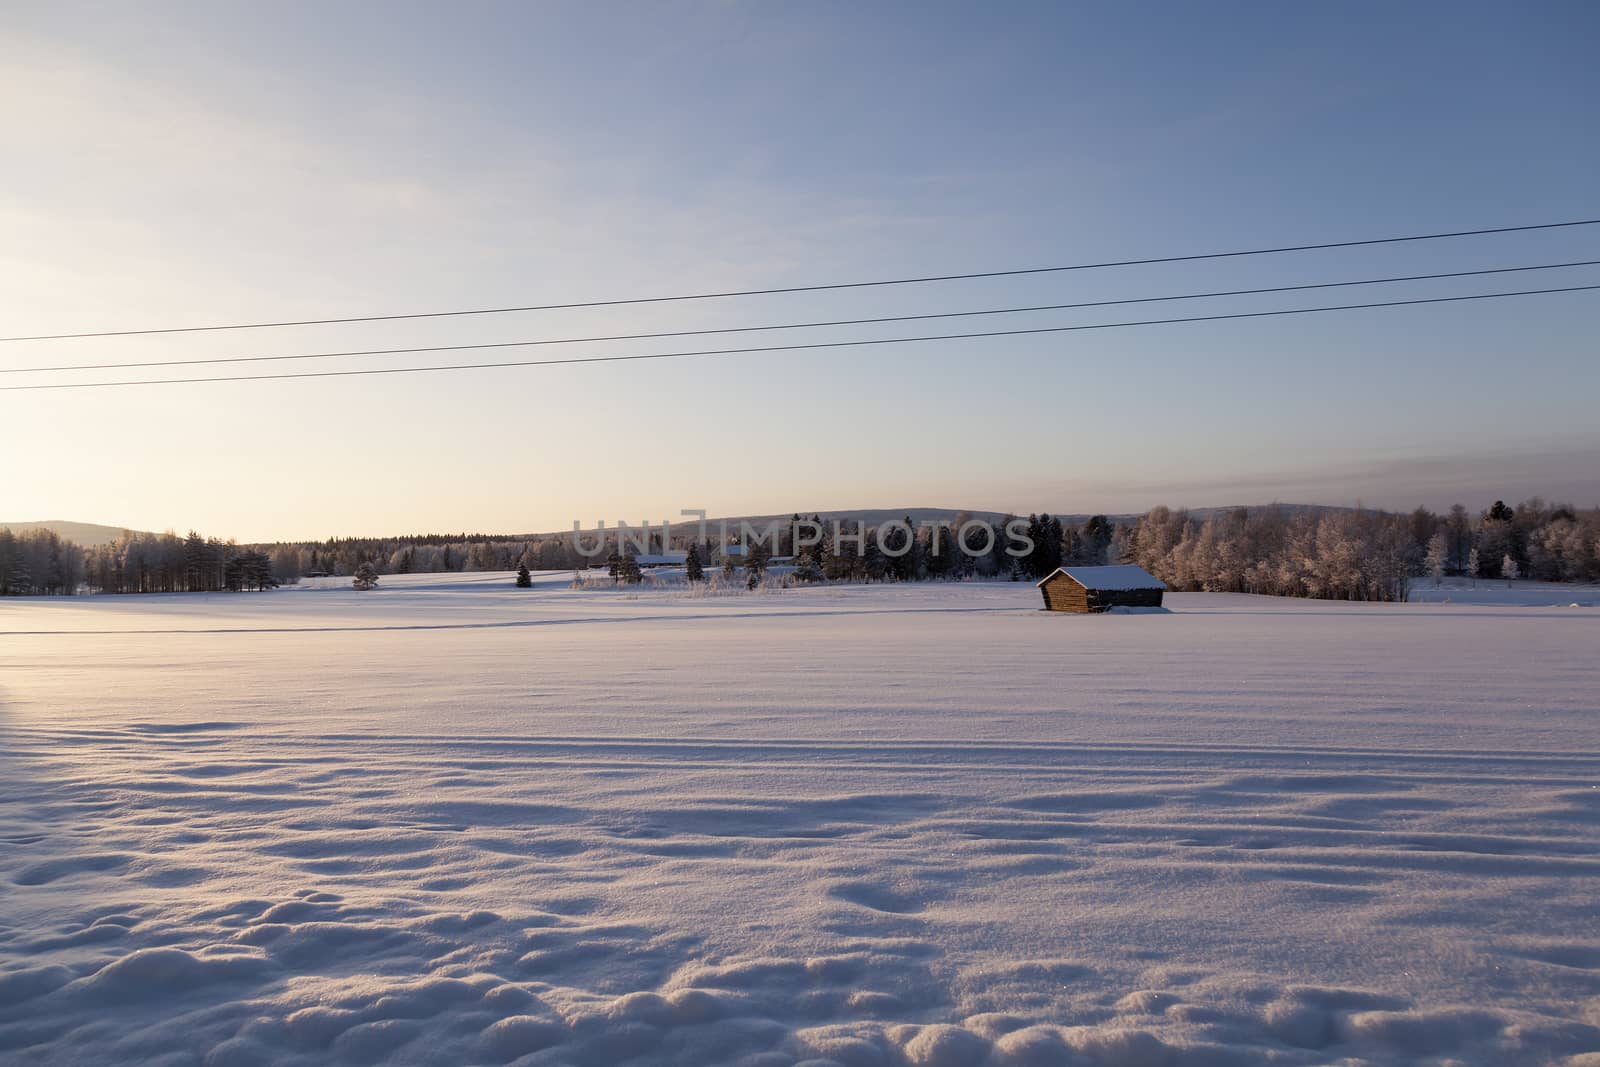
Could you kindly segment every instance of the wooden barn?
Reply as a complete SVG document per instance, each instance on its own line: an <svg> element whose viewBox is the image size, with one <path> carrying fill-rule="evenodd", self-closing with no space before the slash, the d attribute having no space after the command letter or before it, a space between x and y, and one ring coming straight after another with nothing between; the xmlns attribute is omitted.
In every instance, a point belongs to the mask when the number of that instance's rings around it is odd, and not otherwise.
<svg viewBox="0 0 1600 1067"><path fill-rule="evenodd" d="M1037 584L1043 596L1046 610L1081 613L1102 612L1114 607L1161 607L1165 584L1138 566L1130 565L1108 566L1075 566L1059 568Z"/></svg>

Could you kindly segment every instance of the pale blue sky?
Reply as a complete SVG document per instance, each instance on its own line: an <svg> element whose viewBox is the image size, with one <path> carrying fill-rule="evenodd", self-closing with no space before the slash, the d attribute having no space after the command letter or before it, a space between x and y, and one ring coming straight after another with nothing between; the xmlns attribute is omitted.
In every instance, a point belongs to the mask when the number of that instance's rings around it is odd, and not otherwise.
<svg viewBox="0 0 1600 1067"><path fill-rule="evenodd" d="M1040 265L1597 217L1600 13L1590 4L1157 5L715 4L12 5L0 17L0 334L547 302ZM1082 511L1281 500L1442 506L1533 494L1600 502L1596 294L1576 294L1489 303L986 341L627 365L0 396L0 520L63 518L259 538L436 529L541 530L599 518L657 519L688 506L724 513L915 505ZM0 346L0 366L485 341L977 308L1600 258L1600 227L1502 238L897 289L415 323ZM1599 282L1588 270L994 320L1000 328ZM936 325L796 332L795 341L939 331ZM580 346L585 355L707 346L693 341Z"/></svg>

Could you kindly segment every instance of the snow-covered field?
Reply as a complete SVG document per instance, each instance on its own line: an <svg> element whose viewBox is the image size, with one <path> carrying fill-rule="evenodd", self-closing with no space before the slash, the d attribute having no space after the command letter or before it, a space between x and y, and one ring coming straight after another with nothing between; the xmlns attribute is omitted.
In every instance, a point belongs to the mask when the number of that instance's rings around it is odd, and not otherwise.
<svg viewBox="0 0 1600 1067"><path fill-rule="evenodd" d="M285 590L275 594L0 601L0 1062L64 1064L370 1063L1000 1065L1600 1062L1600 603L1592 587L1418 589L1430 603L1358 605L1197 594L1169 596L1172 614L1083 617L1042 614L1031 585L856 587L719 597L570 589L555 575L525 593L500 574L385 578L379 591Z"/></svg>

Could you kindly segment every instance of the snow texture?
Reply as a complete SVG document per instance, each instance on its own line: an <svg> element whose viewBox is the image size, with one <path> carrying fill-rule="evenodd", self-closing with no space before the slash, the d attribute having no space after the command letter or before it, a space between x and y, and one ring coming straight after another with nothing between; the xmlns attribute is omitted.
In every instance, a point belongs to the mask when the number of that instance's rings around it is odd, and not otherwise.
<svg viewBox="0 0 1600 1067"><path fill-rule="evenodd" d="M380 589L0 602L0 1062L35 1064L437 1064L928 1067L1594 1063L1600 1056L1599 609L1493 602L1362 605L1173 593L1165 616L1040 613L1025 583L842 587L725 597L568 587L548 574L531 594L502 574L386 576ZM1561 604L1596 602L1595 590L1566 587Z"/></svg>

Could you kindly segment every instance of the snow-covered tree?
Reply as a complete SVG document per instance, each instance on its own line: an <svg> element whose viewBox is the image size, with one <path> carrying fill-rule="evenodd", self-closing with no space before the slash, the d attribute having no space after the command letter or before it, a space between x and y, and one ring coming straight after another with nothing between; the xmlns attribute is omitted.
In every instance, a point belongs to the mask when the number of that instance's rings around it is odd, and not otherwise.
<svg viewBox="0 0 1600 1067"><path fill-rule="evenodd" d="M1502 559L1501 570L1501 575L1509 582L1518 578L1520 571L1518 563L1510 554L1506 554Z"/></svg>
<svg viewBox="0 0 1600 1067"><path fill-rule="evenodd" d="M375 589L379 581L379 576L375 568L370 561L363 561L356 568L352 584L354 589L364 591Z"/></svg>
<svg viewBox="0 0 1600 1067"><path fill-rule="evenodd" d="M1427 572L1433 579L1436 587L1440 585L1446 568L1449 549L1448 538L1443 530L1433 534L1428 543L1424 564Z"/></svg>

